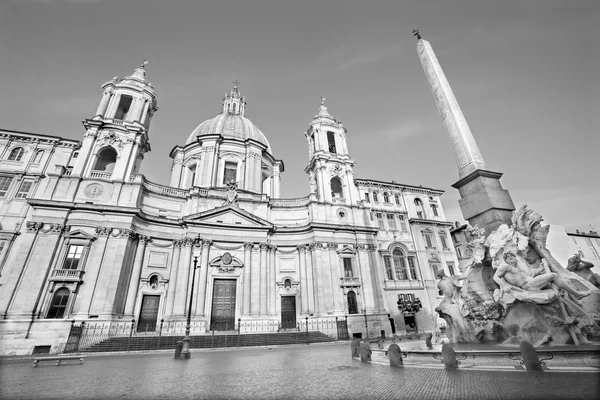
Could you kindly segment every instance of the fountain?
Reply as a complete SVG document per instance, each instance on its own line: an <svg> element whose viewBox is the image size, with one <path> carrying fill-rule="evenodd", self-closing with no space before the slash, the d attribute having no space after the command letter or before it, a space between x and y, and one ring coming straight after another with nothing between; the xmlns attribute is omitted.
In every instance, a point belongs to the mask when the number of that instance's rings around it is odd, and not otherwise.
<svg viewBox="0 0 600 400"><path fill-rule="evenodd" d="M597 322L600 299L600 290L587 280L561 266L552 255L545 244L550 226L542 224L542 217L526 206L513 213L511 228L505 223L485 238L483 230L476 226L469 229L471 239L467 247L467 257L460 262L461 274L448 277L441 271L438 287L445 297L435 310L447 323L446 333L450 343L484 343L517 344L525 340L537 346L545 345L590 344L589 337L600 337L600 329Z"/></svg>

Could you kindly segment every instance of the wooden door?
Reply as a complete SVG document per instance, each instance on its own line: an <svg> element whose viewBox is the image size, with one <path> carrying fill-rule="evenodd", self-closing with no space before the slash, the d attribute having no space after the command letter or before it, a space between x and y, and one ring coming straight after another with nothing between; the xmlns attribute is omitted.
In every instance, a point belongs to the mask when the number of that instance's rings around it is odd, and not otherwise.
<svg viewBox="0 0 600 400"><path fill-rule="evenodd" d="M296 328L296 307L295 296L283 296L281 299L281 325L283 329L292 329Z"/></svg>
<svg viewBox="0 0 600 400"><path fill-rule="evenodd" d="M211 330L223 331L228 330L235 330L235 315L236 293L236 280L224 279L216 279L214 282L211 318Z"/></svg>
<svg viewBox="0 0 600 400"><path fill-rule="evenodd" d="M160 301L160 295L143 295L142 304L139 319L137 331L140 332L151 332L156 330L156 326L157 320Z"/></svg>

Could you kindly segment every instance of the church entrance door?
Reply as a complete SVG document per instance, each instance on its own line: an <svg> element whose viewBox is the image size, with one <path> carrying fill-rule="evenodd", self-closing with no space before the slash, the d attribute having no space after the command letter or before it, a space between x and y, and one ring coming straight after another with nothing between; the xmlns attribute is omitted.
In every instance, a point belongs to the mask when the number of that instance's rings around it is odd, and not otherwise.
<svg viewBox="0 0 600 400"><path fill-rule="evenodd" d="M142 302L137 331L140 332L151 332L156 330L156 326L157 320L160 301L160 296L156 295L143 295Z"/></svg>
<svg viewBox="0 0 600 400"><path fill-rule="evenodd" d="M295 296L282 296L281 301L281 323L282 329L296 329L296 302Z"/></svg>
<svg viewBox="0 0 600 400"><path fill-rule="evenodd" d="M216 279L214 282L211 318L211 330L223 331L228 330L235 330L236 280L224 279Z"/></svg>

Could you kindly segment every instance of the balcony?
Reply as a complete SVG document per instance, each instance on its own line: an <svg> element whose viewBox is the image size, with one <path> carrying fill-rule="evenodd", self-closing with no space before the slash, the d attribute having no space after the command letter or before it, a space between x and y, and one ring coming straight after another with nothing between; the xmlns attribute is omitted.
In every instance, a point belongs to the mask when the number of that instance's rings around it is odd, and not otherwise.
<svg viewBox="0 0 600 400"><path fill-rule="evenodd" d="M90 171L90 177L93 178L106 179L110 179L112 176L112 172L100 171Z"/></svg>
<svg viewBox="0 0 600 400"><path fill-rule="evenodd" d="M340 287L357 287L361 286L360 279L357 277L342 277L344 278L340 278L341 283Z"/></svg>
<svg viewBox="0 0 600 400"><path fill-rule="evenodd" d="M52 271L52 274L49 280L51 281L70 282L82 282L82 276L86 272L82 270L62 269L56 269Z"/></svg>

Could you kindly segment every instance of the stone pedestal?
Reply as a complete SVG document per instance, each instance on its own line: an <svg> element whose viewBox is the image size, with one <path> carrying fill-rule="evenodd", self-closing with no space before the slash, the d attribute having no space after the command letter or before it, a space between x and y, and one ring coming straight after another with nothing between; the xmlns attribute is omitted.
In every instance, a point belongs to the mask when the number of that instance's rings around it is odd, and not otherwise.
<svg viewBox="0 0 600 400"><path fill-rule="evenodd" d="M459 191L461 197L459 204L464 218L473 226L477 225L481 228L485 229L486 234L496 230L500 225L504 224L511 225L511 217L515 207L508 191L503 188L500 182L501 173L478 169L451 185Z"/></svg>

